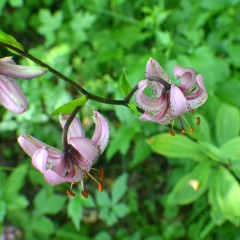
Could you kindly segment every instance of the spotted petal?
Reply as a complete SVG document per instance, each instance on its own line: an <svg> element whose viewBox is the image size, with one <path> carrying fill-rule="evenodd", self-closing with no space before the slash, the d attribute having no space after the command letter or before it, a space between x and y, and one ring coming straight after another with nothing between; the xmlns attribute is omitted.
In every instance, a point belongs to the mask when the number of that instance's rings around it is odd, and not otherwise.
<svg viewBox="0 0 240 240"><path fill-rule="evenodd" d="M181 78L180 84L178 86L182 91L184 93L191 91L194 87L195 83L196 73L194 69L190 68L183 68L177 65L174 68L174 74L176 78Z"/></svg>
<svg viewBox="0 0 240 240"><path fill-rule="evenodd" d="M91 168L94 163L99 156L100 155L100 151L96 143L95 143L89 139L85 138L80 138L74 137L76 138L70 138L70 143L78 152L80 154L77 160L77 162L80 168L85 171L90 171Z"/></svg>
<svg viewBox="0 0 240 240"><path fill-rule="evenodd" d="M177 86L171 85L170 94L170 104L171 114L174 118L175 117L179 116L185 113L190 111L191 109L191 108L186 98L182 92Z"/></svg>
<svg viewBox="0 0 240 240"><path fill-rule="evenodd" d="M0 104L2 104L5 108L14 113L18 114L22 113L26 111L28 107L27 101L25 96L21 90L19 86L15 80L11 78L6 77L2 75L0 75Z"/></svg>
<svg viewBox="0 0 240 240"><path fill-rule="evenodd" d="M186 96L187 99L192 109L195 109L199 107L205 103L208 97L208 95L204 85L203 78L201 74L199 74L198 76L197 74L196 80L198 87L194 92L189 95Z"/></svg>
<svg viewBox="0 0 240 240"><path fill-rule="evenodd" d="M40 67L26 66L18 65L13 61L11 57L6 57L1 59L0 60L0 74L1 74L7 77L18 78L28 79L37 77L42 75L47 72L47 69L45 68Z"/></svg>
<svg viewBox="0 0 240 240"><path fill-rule="evenodd" d="M148 81L147 80L143 80L138 83L138 90L136 93L136 102L139 107L144 110L148 112L152 112L154 113L160 111L164 108L164 101L166 101L167 100L165 94L163 93L162 92L161 97L157 98L151 98L147 96L144 92L148 85Z"/></svg>
<svg viewBox="0 0 240 240"><path fill-rule="evenodd" d="M95 130L93 136L91 140L98 146L100 150L100 155L104 151L108 143L109 139L109 135L110 135L108 122L106 120L99 112L95 111L94 110L94 114L93 118L95 123Z"/></svg>

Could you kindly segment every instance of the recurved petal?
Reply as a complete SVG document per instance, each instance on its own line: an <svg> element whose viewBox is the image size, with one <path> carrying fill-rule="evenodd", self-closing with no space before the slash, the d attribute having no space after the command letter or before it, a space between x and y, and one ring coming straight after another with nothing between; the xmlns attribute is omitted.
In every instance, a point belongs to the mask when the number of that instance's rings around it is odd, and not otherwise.
<svg viewBox="0 0 240 240"><path fill-rule="evenodd" d="M40 141L36 138L30 135L26 134L21 134L18 140L19 145L20 145L26 154L32 157L35 152L36 151L40 148L44 147L47 149L48 149L49 158L52 159L59 159L61 155L61 151L44 143Z"/></svg>
<svg viewBox="0 0 240 240"><path fill-rule="evenodd" d="M68 142L69 144L69 139L73 137L85 137L85 132L83 127L80 121L76 116L71 123L68 130ZM63 128L64 128L65 124L68 119L70 115L66 114L59 114L59 120L62 127Z"/></svg>
<svg viewBox="0 0 240 240"><path fill-rule="evenodd" d="M42 173L44 173L46 171L47 167L46 165L48 157L48 152L46 148L44 147L40 147L42 148L37 149L34 153L32 157L32 162L33 166L37 169Z"/></svg>
<svg viewBox="0 0 240 240"><path fill-rule="evenodd" d="M199 107L205 103L208 97L207 91L206 90L204 84L203 78L201 74L198 74L196 78L196 82L198 86L198 87L194 92L189 95L186 96L187 99L192 109L195 109Z"/></svg>
<svg viewBox="0 0 240 240"><path fill-rule="evenodd" d="M181 80L179 86L178 86L182 91L184 93L192 90L195 84L196 73L194 69L190 68L183 68L178 65L177 64L174 68L174 74L176 78L181 78Z"/></svg>
<svg viewBox="0 0 240 240"><path fill-rule="evenodd" d="M100 155L100 150L96 143L89 139L85 138L80 138L74 137L76 138L70 138L70 144L79 152L80 156L77 160L77 156L75 156L79 165L79 167L83 170L89 171L96 160Z"/></svg>
<svg viewBox="0 0 240 240"><path fill-rule="evenodd" d="M0 104L2 104L5 108L14 113L18 114L22 113L26 111L28 107L27 101L25 96L21 90L19 86L15 80L11 78L6 77L2 75L0 75Z"/></svg>
<svg viewBox="0 0 240 240"><path fill-rule="evenodd" d="M144 92L144 91L148 85L148 81L147 80L143 80L138 83L138 89L136 93L136 102L139 107L145 111L150 112L157 112L162 110L160 109L163 109L165 103L163 102L167 100L164 93L162 91L161 97L157 98L151 98L147 96Z"/></svg>
<svg viewBox="0 0 240 240"><path fill-rule="evenodd" d="M164 79L166 82L171 83L172 83L171 79L168 75L154 58L150 58L147 63L146 66L146 75L145 73L146 78L153 77L158 77ZM150 81L149 80L148 85L152 92L156 97L160 97L162 92L163 86L163 85L155 81Z"/></svg>
<svg viewBox="0 0 240 240"><path fill-rule="evenodd" d="M37 77L46 73L47 71L47 69L45 68L32 66L28 66L16 65L14 61L13 61L11 57L8 57L0 59L0 74L1 74L8 77L17 78L23 78L28 79L32 78Z"/></svg>
<svg viewBox="0 0 240 240"><path fill-rule="evenodd" d="M100 155L104 151L107 145L109 140L109 136L110 134L108 122L106 120L99 112L95 111L94 112L93 118L95 125L95 130L91 140L97 145L100 150Z"/></svg>
<svg viewBox="0 0 240 240"><path fill-rule="evenodd" d="M171 114L174 118L175 117L179 116L185 113L190 111L191 109L191 108L186 98L182 92L177 86L171 85L170 94L170 104Z"/></svg>

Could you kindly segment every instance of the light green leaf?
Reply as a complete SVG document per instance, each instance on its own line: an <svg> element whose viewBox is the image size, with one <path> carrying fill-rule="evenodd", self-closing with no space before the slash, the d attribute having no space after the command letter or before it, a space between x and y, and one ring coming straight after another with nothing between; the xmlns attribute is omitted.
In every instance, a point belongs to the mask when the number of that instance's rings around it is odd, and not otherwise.
<svg viewBox="0 0 240 240"><path fill-rule="evenodd" d="M203 162L199 164L190 172L190 173L185 176L178 182L169 196L169 204L188 204L198 199L206 190L208 186L208 181L210 173L210 168L211 166L209 162ZM196 184L196 186L193 185ZM196 189L193 188L196 187Z"/></svg>
<svg viewBox="0 0 240 240"><path fill-rule="evenodd" d="M240 161L240 137L236 137L224 143L220 148L222 152L226 159L235 160Z"/></svg>
<svg viewBox="0 0 240 240"><path fill-rule="evenodd" d="M75 108L79 106L83 106L87 101L88 100L86 96L85 95L81 97L65 104L53 111L54 112L50 115L53 116L54 116L61 113L64 114L69 114L73 112Z"/></svg>
<svg viewBox="0 0 240 240"><path fill-rule="evenodd" d="M117 217L118 216L120 218L122 218L128 214L130 210L128 206L124 203L119 203L115 205L113 205L113 210Z"/></svg>
<svg viewBox="0 0 240 240"><path fill-rule="evenodd" d="M110 207L111 205L111 201L109 196L107 192L108 191L103 190L102 192L96 192L96 200L97 204L101 207Z"/></svg>
<svg viewBox="0 0 240 240"><path fill-rule="evenodd" d="M207 157L215 161L220 162L226 162L226 159L225 159L221 150L212 144L211 143L203 142L199 142L200 146L201 144L202 150Z"/></svg>
<svg viewBox="0 0 240 240"><path fill-rule="evenodd" d="M55 214L59 212L64 207L66 199L66 197L47 192L46 189L42 189L36 196L34 200L34 204L37 212L40 214Z"/></svg>
<svg viewBox="0 0 240 240"><path fill-rule="evenodd" d="M124 95L126 95L130 92L132 88L127 79L126 73L126 69L124 67L122 73L120 81L120 84L119 85Z"/></svg>
<svg viewBox="0 0 240 240"><path fill-rule="evenodd" d="M211 179L210 198L210 202L212 205L213 209L216 209L215 203L216 204L218 209L223 216L234 224L239 225L240 221L240 206L239 202L240 196L240 187L238 182L228 170L221 166L219 166L219 168L212 174Z"/></svg>
<svg viewBox="0 0 240 240"><path fill-rule="evenodd" d="M103 231L99 232L96 236L95 234L94 240L111 240L112 239L110 234L108 232Z"/></svg>
<svg viewBox="0 0 240 240"><path fill-rule="evenodd" d="M162 133L164 134L159 134L152 137L147 141L152 150L157 153L167 157L180 158L188 158L197 161L202 161L206 158L201 150L201 148L197 143L182 135L178 135L172 136L168 133Z"/></svg>
<svg viewBox="0 0 240 240"><path fill-rule="evenodd" d="M67 208L67 213L69 217L70 217L76 228L78 231L80 228L80 226L81 220L83 216L83 205L81 203L81 198L78 194L78 196L70 198Z"/></svg>
<svg viewBox="0 0 240 240"><path fill-rule="evenodd" d="M135 105L131 103L128 104L128 105L131 110L139 117L140 114L139 113L137 109L136 105Z"/></svg>
<svg viewBox="0 0 240 240"><path fill-rule="evenodd" d="M24 49L22 45L18 42L17 41L13 36L9 35L4 32L0 30L0 43L6 44L18 49L22 51L24 51ZM16 53L14 50L8 48L10 51Z"/></svg>
<svg viewBox="0 0 240 240"><path fill-rule="evenodd" d="M125 173L123 174L115 180L115 182L113 183L111 191L112 201L114 204L118 202L123 196L125 193L127 189L127 181L128 177L127 173Z"/></svg>
<svg viewBox="0 0 240 240"><path fill-rule="evenodd" d="M240 129L240 117L239 110L233 106L227 105L226 104L221 106L217 114L216 119L216 136L218 144L221 145L227 141L238 136Z"/></svg>

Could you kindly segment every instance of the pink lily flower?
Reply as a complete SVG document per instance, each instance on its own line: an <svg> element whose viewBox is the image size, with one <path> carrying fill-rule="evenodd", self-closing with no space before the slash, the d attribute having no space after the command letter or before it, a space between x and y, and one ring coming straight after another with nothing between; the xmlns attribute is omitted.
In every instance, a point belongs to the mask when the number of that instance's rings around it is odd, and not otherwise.
<svg viewBox="0 0 240 240"><path fill-rule="evenodd" d="M0 58L0 104L10 111L19 114L24 112L27 110L28 106L26 98L16 81L12 78L24 78L28 79L37 77L47 72L47 69L40 67L24 66L18 65L13 61L11 57Z"/></svg>
<svg viewBox="0 0 240 240"><path fill-rule="evenodd" d="M139 120L144 121L151 121L166 125L172 122L176 118L179 120L182 132L186 132L183 126L181 118L183 114L190 112L204 104L208 97L204 84L202 74L196 75L195 69L189 68L183 68L177 65L174 67L173 71L176 78L180 78L180 82L179 85L174 85L172 81L168 75L155 59L150 58L146 66L146 80L141 80L138 84L138 89L136 93L136 102L139 107L145 111ZM143 91L149 86L154 98L147 96ZM193 128L190 126L190 132L193 132ZM198 124L200 123L200 119L198 117ZM169 132L174 135L172 131Z"/></svg>
<svg viewBox="0 0 240 240"><path fill-rule="evenodd" d="M67 194L71 196L76 196L71 190L73 184L76 183L81 182L83 190L82 195L86 197L88 196L85 188L84 177L91 177L98 185L99 191L102 191L102 186L101 181L103 177L104 173L102 168L98 169L92 168L92 166L105 149L108 143L109 137L109 127L107 122L103 116L95 110L94 112L95 131L91 139L86 138L84 130L79 119L75 117L71 123L68 130L67 137L68 145L69 143L68 149L62 150L57 149L42 142L30 135L23 134L18 138L18 142L25 152L25 153L31 157L33 166L43 174L47 182L53 185L69 182L71 183L71 188L67 190ZM62 129L70 115L59 115L59 119ZM99 175L99 182L90 174L91 169L98 171Z"/></svg>

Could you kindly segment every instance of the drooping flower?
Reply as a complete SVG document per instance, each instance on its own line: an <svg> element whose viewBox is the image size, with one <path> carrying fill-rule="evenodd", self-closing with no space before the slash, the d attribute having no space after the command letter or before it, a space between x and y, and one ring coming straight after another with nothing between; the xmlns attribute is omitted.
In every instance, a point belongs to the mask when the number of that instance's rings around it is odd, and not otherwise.
<svg viewBox="0 0 240 240"><path fill-rule="evenodd" d="M144 110L144 114L140 118L141 121L151 121L166 125L172 122L175 118L179 120L182 132L186 132L181 119L184 119L183 114L190 112L204 104L208 97L204 84L202 74L196 75L195 69L189 68L183 68L177 65L175 66L173 71L176 78L180 79L179 85L174 85L171 79L155 59L150 58L146 66L146 80L141 80L138 84L138 89L136 93L136 102L139 107ZM150 97L145 94L144 91L148 86L155 97ZM193 132L193 128L190 126L190 132ZM198 123L199 125L201 119L197 118ZM172 135L174 131L169 130Z"/></svg>
<svg viewBox="0 0 240 240"><path fill-rule="evenodd" d="M37 77L47 72L47 69L40 67L24 66L18 65L13 61L11 57L0 58L0 104L10 111L19 114L24 112L27 110L28 106L26 98L16 81L12 78L21 78L28 79Z"/></svg>
<svg viewBox="0 0 240 240"><path fill-rule="evenodd" d="M85 188L84 177L90 177L97 182L99 191L102 191L102 185L101 181L103 177L104 173L102 168L99 169L91 168L100 155L106 148L109 138L109 127L107 122L103 116L95 110L94 112L95 131L91 139L86 138L84 130L79 119L75 117L69 127L67 135L68 148L63 150L57 149L42 142L30 135L23 134L17 139L20 145L26 153L28 155L32 158L32 165L43 174L47 182L53 185L69 182L71 183L71 188L67 190L67 194L72 196L76 195L71 190L73 184L81 182L83 190L82 195L86 197L88 196ZM63 129L66 122L70 115L59 115L59 121ZM98 171L99 175L99 180L90 174L91 169Z"/></svg>

